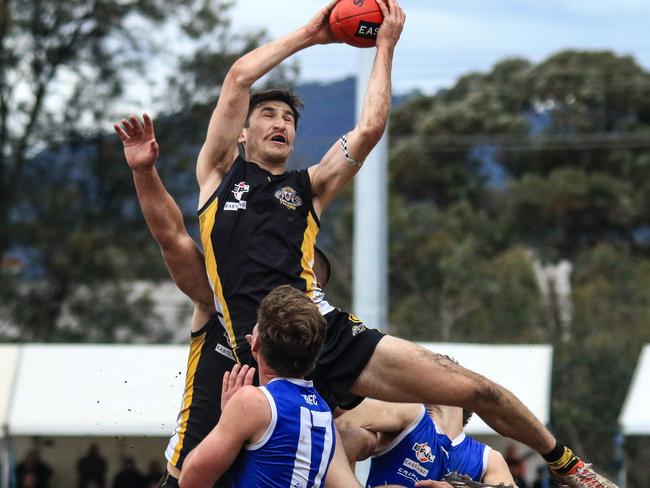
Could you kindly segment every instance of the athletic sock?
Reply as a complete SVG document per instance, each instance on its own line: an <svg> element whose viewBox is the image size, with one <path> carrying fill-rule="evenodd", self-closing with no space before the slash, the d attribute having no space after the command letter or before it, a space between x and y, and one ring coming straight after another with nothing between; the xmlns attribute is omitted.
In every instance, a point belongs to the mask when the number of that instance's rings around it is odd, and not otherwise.
<svg viewBox="0 0 650 488"><path fill-rule="evenodd" d="M568 447L566 447L557 441L554 448L546 454L542 454L550 469L557 472L564 473L568 472L579 460Z"/></svg>

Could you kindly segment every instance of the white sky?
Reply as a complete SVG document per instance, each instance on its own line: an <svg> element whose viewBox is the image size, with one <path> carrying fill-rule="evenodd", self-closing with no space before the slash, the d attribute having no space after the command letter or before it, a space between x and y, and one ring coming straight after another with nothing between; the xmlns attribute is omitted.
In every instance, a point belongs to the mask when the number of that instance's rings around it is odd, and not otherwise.
<svg viewBox="0 0 650 488"><path fill-rule="evenodd" d="M395 91L402 92L418 88L426 92L432 92L441 87L450 85L460 75L473 70L485 71L503 57L515 55L538 61L559 50L567 48L590 49L612 49L618 53L634 55L641 64L650 70L650 36L647 31L650 20L650 0L401 0L407 15L406 26L396 52L394 71ZM236 29L266 28L272 37L283 35L307 21L325 1L317 0L238 0L232 11L233 23ZM359 52L347 45L316 46L298 54L303 81L339 79L355 72Z"/></svg>

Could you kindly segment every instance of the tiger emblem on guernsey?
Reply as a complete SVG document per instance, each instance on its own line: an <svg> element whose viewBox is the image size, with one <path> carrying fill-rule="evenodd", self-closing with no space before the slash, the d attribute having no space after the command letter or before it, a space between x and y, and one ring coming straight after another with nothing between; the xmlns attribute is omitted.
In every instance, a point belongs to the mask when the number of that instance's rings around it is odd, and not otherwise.
<svg viewBox="0 0 650 488"><path fill-rule="evenodd" d="M288 186L282 188L275 192L274 196L281 202L281 204L292 210L294 210L298 207L302 205L302 200L296 191L292 187Z"/></svg>

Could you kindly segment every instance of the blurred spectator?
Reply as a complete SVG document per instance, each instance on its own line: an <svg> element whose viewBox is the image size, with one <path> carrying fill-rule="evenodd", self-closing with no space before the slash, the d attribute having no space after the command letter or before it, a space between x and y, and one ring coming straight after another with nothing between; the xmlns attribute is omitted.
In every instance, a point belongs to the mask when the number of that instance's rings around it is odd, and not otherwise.
<svg viewBox="0 0 650 488"><path fill-rule="evenodd" d="M123 460L123 464L122 468L114 477L112 488L145 488L145 481L143 476L136 468L133 458L125 457Z"/></svg>
<svg viewBox="0 0 650 488"><path fill-rule="evenodd" d="M107 462L100 454L97 444L94 443L90 445L88 452L84 457L80 458L77 464L78 480L78 488L106 488L106 482Z"/></svg>
<svg viewBox="0 0 650 488"><path fill-rule="evenodd" d="M18 464L16 468L17 488L50 488L50 479L53 473L51 467L42 461L37 450L35 449L28 452L24 460Z"/></svg>
<svg viewBox="0 0 650 488"><path fill-rule="evenodd" d="M524 460L525 459L518 455L516 447L514 444L509 444L504 457L516 484L520 488L527 488L527 484L525 480L526 470Z"/></svg>
<svg viewBox="0 0 650 488"><path fill-rule="evenodd" d="M161 479L164 473L161 467L160 462L156 460L152 460L149 465L148 471L145 477L145 484L146 488L158 488Z"/></svg>

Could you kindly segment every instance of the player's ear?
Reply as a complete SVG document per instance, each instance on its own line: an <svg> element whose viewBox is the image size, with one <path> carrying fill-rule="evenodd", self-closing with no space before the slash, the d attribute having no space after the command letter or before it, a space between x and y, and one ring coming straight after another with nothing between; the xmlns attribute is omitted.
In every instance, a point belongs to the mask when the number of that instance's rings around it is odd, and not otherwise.
<svg viewBox="0 0 650 488"><path fill-rule="evenodd" d="M238 144L245 144L246 140L246 136L247 130L246 128L243 128L238 139Z"/></svg>

